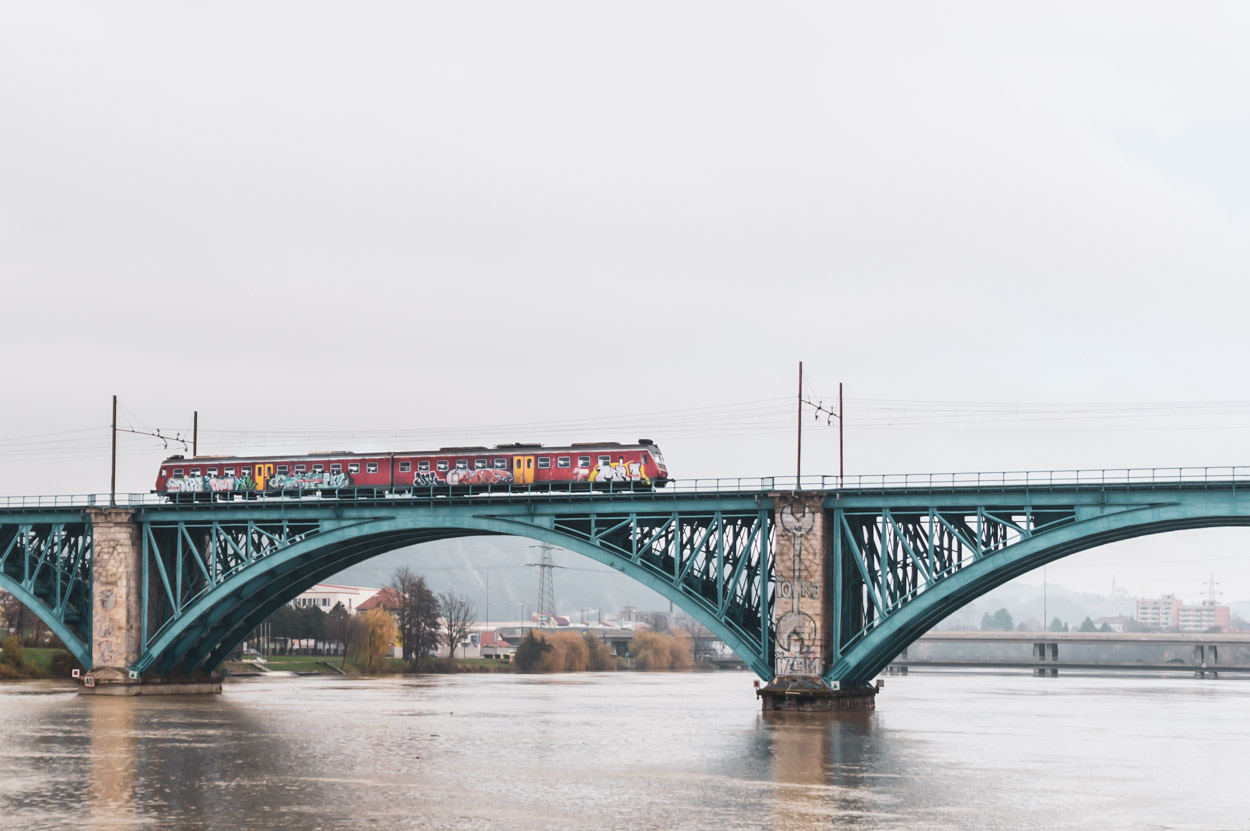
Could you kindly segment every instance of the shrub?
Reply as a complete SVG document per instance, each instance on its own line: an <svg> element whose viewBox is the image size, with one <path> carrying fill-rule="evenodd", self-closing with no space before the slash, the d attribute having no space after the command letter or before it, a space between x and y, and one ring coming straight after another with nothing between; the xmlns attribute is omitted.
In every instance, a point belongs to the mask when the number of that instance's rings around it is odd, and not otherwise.
<svg viewBox="0 0 1250 831"><path fill-rule="evenodd" d="M552 650L552 646L530 629L517 647L514 659L520 672L527 673L544 671L540 665L545 654Z"/></svg>
<svg viewBox="0 0 1250 831"><path fill-rule="evenodd" d="M25 669L26 663L23 647L19 638L15 635L9 635L0 642L0 662L19 671Z"/></svg>
<svg viewBox="0 0 1250 831"><path fill-rule="evenodd" d="M543 672L582 672L586 670L589 652L585 639L568 631L549 634L544 633L542 637L550 644L551 649L545 653L540 665Z"/></svg>
<svg viewBox="0 0 1250 831"><path fill-rule="evenodd" d="M634 659L635 668L642 671L688 669L693 666L692 645L689 638L680 638L673 635L645 631L637 633L631 641L630 652Z"/></svg>
<svg viewBox="0 0 1250 831"><path fill-rule="evenodd" d="M53 655L50 664L50 670L53 677L69 677L74 669L84 670L85 669L72 654L67 651L59 651Z"/></svg>
<svg viewBox="0 0 1250 831"><path fill-rule="evenodd" d="M594 671L611 671L617 668L616 660L611 648L603 639L591 633L586 633L584 637L588 653L587 669Z"/></svg>

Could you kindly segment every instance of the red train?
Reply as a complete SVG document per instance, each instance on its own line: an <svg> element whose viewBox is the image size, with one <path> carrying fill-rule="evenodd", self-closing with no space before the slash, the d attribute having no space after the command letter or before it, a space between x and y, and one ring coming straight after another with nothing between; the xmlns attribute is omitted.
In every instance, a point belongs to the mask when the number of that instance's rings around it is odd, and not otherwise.
<svg viewBox="0 0 1250 831"><path fill-rule="evenodd" d="M558 447L519 443L486 447L452 447L431 451L376 453L329 452L295 456L172 456L161 463L154 491L174 499L200 496L228 498L234 493L369 492L463 492L474 489L522 487L526 489L602 488L627 489L664 487L669 477L660 449L645 438L632 445L613 442L584 443Z"/></svg>

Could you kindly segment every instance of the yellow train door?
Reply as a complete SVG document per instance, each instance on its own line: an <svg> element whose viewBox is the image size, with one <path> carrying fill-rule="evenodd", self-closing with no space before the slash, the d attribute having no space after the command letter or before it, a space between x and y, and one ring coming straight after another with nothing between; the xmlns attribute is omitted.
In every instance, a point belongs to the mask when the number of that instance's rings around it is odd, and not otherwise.
<svg viewBox="0 0 1250 831"><path fill-rule="evenodd" d="M257 464L255 467L255 482L256 490L264 490L268 481L274 474L274 464Z"/></svg>
<svg viewBox="0 0 1250 831"><path fill-rule="evenodd" d="M515 484L532 484L534 481L534 456L513 456L513 478Z"/></svg>

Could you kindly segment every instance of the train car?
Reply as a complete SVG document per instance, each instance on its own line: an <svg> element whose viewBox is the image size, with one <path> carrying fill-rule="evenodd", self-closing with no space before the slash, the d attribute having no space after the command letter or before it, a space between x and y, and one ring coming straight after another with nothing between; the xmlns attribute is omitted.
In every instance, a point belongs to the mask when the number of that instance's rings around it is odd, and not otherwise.
<svg viewBox="0 0 1250 831"><path fill-rule="evenodd" d="M551 447L521 443L484 447L450 447L437 450L371 454L341 452L257 457L225 456L170 457L161 464L154 491L174 500L227 499L235 495L327 493L369 494L422 492L447 493L481 490L588 489L647 489L665 486L669 477L660 448L647 439L636 443L600 442Z"/></svg>

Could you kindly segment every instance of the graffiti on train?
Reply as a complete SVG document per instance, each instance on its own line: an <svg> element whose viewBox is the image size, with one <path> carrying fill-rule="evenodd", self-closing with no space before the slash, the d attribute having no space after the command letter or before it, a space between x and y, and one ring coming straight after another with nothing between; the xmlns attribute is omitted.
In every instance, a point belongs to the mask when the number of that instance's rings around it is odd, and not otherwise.
<svg viewBox="0 0 1250 831"><path fill-rule="evenodd" d="M589 481L598 483L613 482L650 482L645 472L642 463L637 461L626 461L621 457L616 463L599 463L589 475Z"/></svg>
<svg viewBox="0 0 1250 831"><path fill-rule="evenodd" d="M470 470L450 470L445 472L419 471L414 475L413 484L419 487L508 485L514 483L513 475L510 471L488 468Z"/></svg>

